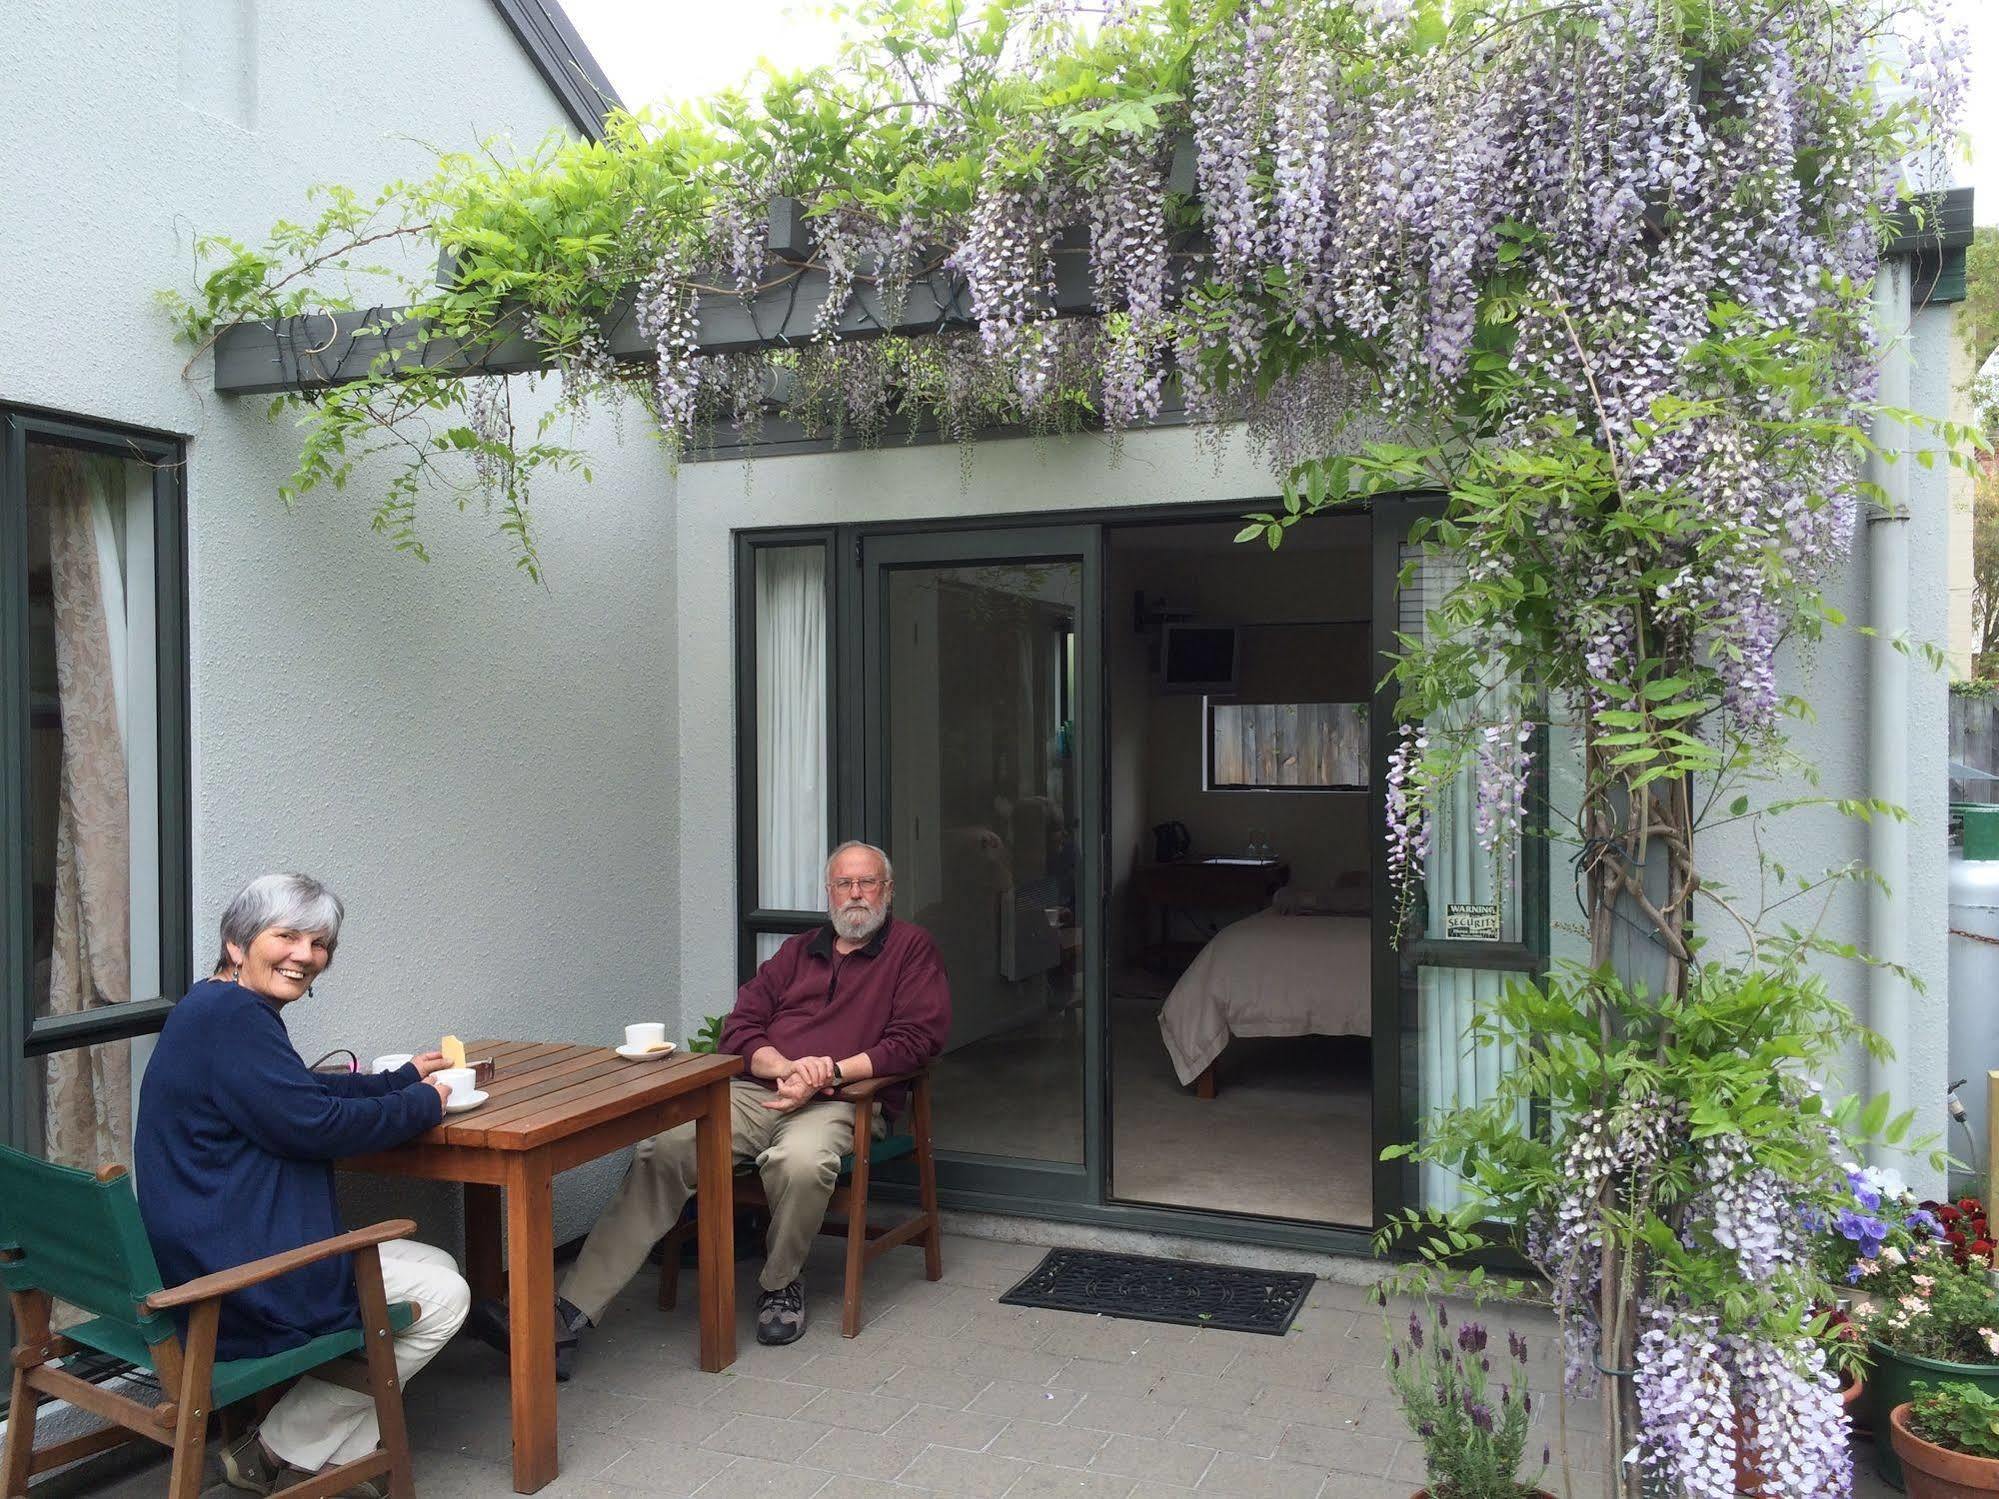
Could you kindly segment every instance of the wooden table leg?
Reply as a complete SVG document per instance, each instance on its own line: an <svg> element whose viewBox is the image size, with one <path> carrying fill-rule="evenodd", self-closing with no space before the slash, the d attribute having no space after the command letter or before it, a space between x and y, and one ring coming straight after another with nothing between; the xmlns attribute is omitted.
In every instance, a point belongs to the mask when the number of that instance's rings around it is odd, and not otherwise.
<svg viewBox="0 0 1999 1499"><path fill-rule="evenodd" d="M554 1362L554 1284L551 1177L547 1157L538 1149L509 1156L506 1205L511 1364L511 1404L514 1488L517 1493L534 1493L557 1477L557 1401Z"/></svg>
<svg viewBox="0 0 1999 1499"><path fill-rule="evenodd" d="M697 1121L697 1221L699 1237L700 1369L717 1373L735 1362L735 1297L733 1167L731 1144L732 1113L730 1083L725 1079L707 1086L707 1108Z"/></svg>
<svg viewBox="0 0 1999 1499"><path fill-rule="evenodd" d="M505 1293L501 1254L503 1228L501 1188L494 1186L467 1182L463 1188L463 1206L466 1278L474 1298L482 1300L502 1297Z"/></svg>

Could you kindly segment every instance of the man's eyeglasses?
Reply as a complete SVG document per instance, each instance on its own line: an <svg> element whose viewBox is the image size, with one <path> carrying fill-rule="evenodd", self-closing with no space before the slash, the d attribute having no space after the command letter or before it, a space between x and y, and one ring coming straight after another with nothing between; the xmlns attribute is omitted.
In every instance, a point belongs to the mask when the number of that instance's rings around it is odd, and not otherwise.
<svg viewBox="0 0 1999 1499"><path fill-rule="evenodd" d="M836 892L855 891L871 895L882 887L886 881L881 877L851 877L828 879L828 888Z"/></svg>

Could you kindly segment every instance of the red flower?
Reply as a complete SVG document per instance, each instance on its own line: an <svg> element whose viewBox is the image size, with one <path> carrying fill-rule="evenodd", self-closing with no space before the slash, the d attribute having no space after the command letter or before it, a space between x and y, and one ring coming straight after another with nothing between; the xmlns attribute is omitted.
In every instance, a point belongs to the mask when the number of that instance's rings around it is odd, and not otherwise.
<svg viewBox="0 0 1999 1499"><path fill-rule="evenodd" d="M1955 1205L1939 1205L1934 1211L1937 1218L1946 1225L1956 1222L1963 1215Z"/></svg>
<svg viewBox="0 0 1999 1499"><path fill-rule="evenodd" d="M1988 1259L1993 1255L1995 1247L1993 1242L1984 1238L1980 1238L1968 1245L1967 1254L1974 1257L1982 1257Z"/></svg>
<svg viewBox="0 0 1999 1499"><path fill-rule="evenodd" d="M1980 1217L1984 1215L1984 1208L1980 1200L1975 1197L1968 1196L1958 1200L1957 1207L1967 1217Z"/></svg>

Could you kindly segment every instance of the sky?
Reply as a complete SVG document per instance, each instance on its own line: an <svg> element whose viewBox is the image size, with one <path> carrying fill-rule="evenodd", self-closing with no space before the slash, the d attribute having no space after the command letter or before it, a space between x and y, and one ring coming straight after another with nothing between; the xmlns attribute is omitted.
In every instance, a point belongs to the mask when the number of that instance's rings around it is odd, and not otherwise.
<svg viewBox="0 0 1999 1499"><path fill-rule="evenodd" d="M564 8L629 107L662 100L688 101L739 81L763 59L787 69L829 60L837 50L838 30L811 0L563 0ZM1971 100L1964 123L1970 142L1969 158L1957 168L1956 184L1973 186L1976 222L1999 225L1999 0L1947 0L1968 29L1971 43Z"/></svg>

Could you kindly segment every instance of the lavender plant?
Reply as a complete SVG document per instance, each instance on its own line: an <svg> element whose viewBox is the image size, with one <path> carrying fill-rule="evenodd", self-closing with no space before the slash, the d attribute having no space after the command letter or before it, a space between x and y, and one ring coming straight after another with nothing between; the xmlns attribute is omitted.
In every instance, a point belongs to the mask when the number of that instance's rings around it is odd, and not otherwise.
<svg viewBox="0 0 1999 1499"><path fill-rule="evenodd" d="M1518 1333L1508 1329L1503 1356L1482 1323L1465 1319L1453 1327L1448 1312L1440 1307L1432 1311L1410 1311L1405 1328L1390 1335L1389 1377L1409 1426L1421 1444L1430 1499L1531 1499L1537 1491L1519 1478L1534 1404L1526 1379L1529 1346ZM1540 1466L1545 1470L1550 1454L1543 1447Z"/></svg>

